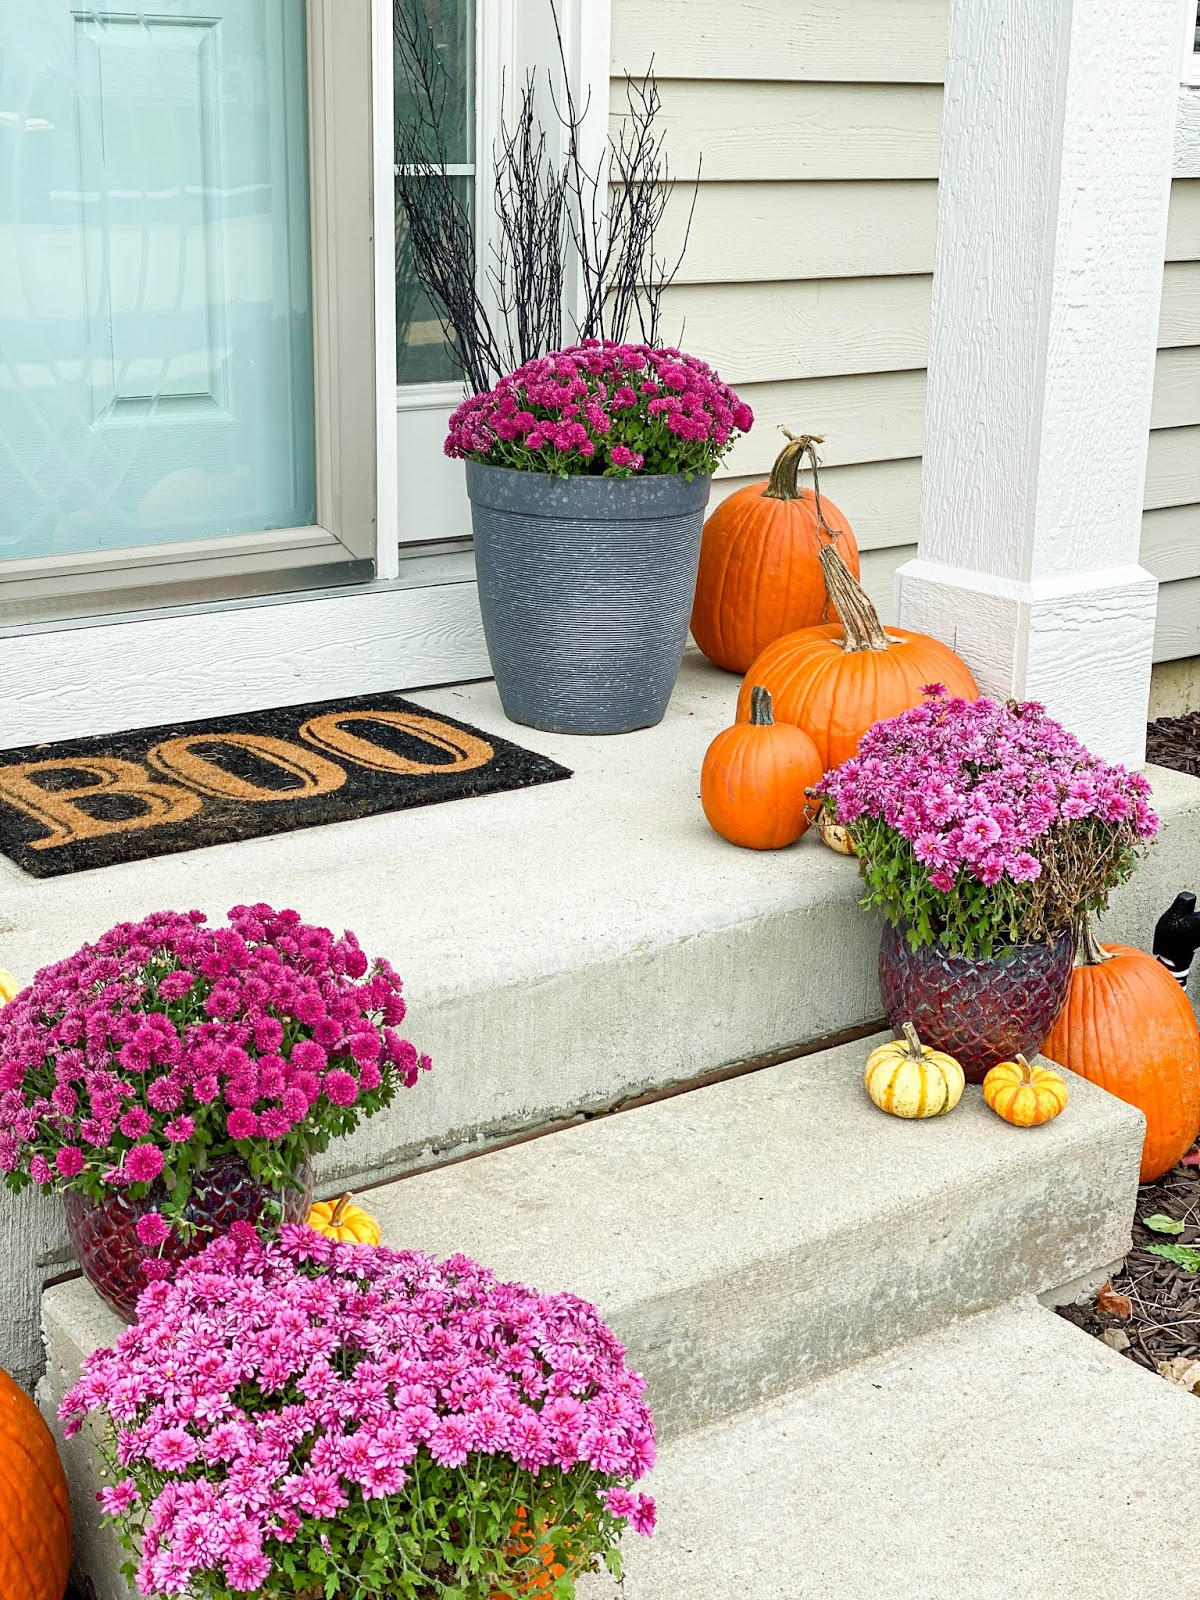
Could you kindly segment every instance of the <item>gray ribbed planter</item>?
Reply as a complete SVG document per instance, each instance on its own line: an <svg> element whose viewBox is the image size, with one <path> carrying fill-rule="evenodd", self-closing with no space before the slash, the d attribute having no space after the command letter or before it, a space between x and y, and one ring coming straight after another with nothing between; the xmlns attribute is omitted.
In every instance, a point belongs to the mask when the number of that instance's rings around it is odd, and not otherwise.
<svg viewBox="0 0 1200 1600"><path fill-rule="evenodd" d="M579 734L614 734L655 725L663 718L681 662L695 589L704 512L710 488L709 477L560 478L466 462L467 486L472 508L479 596L488 650L505 713L514 722L546 730Z"/></svg>

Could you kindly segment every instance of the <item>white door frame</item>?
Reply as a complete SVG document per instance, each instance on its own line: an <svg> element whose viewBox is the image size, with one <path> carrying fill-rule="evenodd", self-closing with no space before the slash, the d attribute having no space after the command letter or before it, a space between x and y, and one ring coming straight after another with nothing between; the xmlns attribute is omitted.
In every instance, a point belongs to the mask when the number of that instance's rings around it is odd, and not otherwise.
<svg viewBox="0 0 1200 1600"><path fill-rule="evenodd" d="M0 613L0 678L5 682L0 748L335 697L490 677L470 551L400 550L397 511L392 54L391 0L309 0L315 10L339 24L330 71L346 80L355 36L358 46L364 112L357 156L339 131L334 161L357 159L371 182L339 204L339 217L357 205L357 219L346 223L349 240L325 233L333 271L371 288L349 307L353 329L372 324L370 350L356 365L335 335L322 359L338 394L328 409L327 474L342 461L373 496L375 581L194 604L162 605L109 615L5 625ZM608 49L598 55L596 40L607 37L608 0L560 0L570 57L581 75L573 86L580 105L589 104L590 139L602 140L608 117ZM375 419L356 430L352 418L355 395L368 395ZM347 479L332 501L345 517L354 486ZM356 241L373 252L369 259L335 255Z"/></svg>

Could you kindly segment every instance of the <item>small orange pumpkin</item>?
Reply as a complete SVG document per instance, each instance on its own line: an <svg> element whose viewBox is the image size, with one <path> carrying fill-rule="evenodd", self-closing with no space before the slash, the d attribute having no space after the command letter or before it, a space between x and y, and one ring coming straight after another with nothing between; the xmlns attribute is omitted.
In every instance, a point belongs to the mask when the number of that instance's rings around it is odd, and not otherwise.
<svg viewBox="0 0 1200 1600"><path fill-rule="evenodd" d="M1042 1049L1045 1055L1143 1111L1147 1121L1139 1181L1152 1182L1174 1167L1200 1133L1200 1031L1189 1000L1173 976L1152 956L1135 948L1118 945L1101 947L1086 917L1077 932L1075 964L1068 999Z"/></svg>
<svg viewBox="0 0 1200 1600"><path fill-rule="evenodd" d="M798 727L774 722L770 694L757 687L752 693L749 719L719 732L706 753L701 774L701 803L710 825L721 837L740 846L759 850L778 849L794 843L808 828L812 807L805 790L821 778L821 762L812 741Z"/></svg>
<svg viewBox="0 0 1200 1600"><path fill-rule="evenodd" d="M309 1227L337 1241L375 1246L380 1243L381 1231L378 1221L361 1207L352 1204L352 1195L348 1193L335 1202L315 1202L308 1213L307 1222Z"/></svg>
<svg viewBox="0 0 1200 1600"><path fill-rule="evenodd" d="M68 1579L72 1551L71 1518L67 1483L52 1434L37 1407L8 1375L0 1370L0 1478L4 1491L2 1516L4 1537L0 1540L0 1595L5 1600L62 1600Z"/></svg>
<svg viewBox="0 0 1200 1600"><path fill-rule="evenodd" d="M841 549L848 567L857 576L860 570L858 548L848 521L831 500L820 495L815 447L821 436L794 436L783 429L789 441L778 456L769 479L737 490L716 507L704 526L691 630L698 647L718 666L744 673L764 647L783 635L829 619L829 601L818 556L823 545L831 541ZM806 457L812 462L813 490L800 488L798 478Z"/></svg>
<svg viewBox="0 0 1200 1600"><path fill-rule="evenodd" d="M796 724L812 738L826 771L838 766L856 753L860 737L874 724L923 703L925 685L940 681L951 694L974 700L980 692L968 667L949 647L933 637L900 628L884 629L874 605L832 545L826 544L819 556L829 594L842 622L795 631L767 646L750 668L739 695L738 715L743 721L749 714L751 688L759 684L771 691L778 720Z"/></svg>
<svg viewBox="0 0 1200 1600"><path fill-rule="evenodd" d="M1039 1126L1057 1117L1068 1103L1068 1090L1064 1079L1056 1072L1030 1063L1019 1052L1014 1061L1001 1062L990 1069L983 1079L983 1094L986 1104L1001 1118L1014 1126L1025 1127Z"/></svg>

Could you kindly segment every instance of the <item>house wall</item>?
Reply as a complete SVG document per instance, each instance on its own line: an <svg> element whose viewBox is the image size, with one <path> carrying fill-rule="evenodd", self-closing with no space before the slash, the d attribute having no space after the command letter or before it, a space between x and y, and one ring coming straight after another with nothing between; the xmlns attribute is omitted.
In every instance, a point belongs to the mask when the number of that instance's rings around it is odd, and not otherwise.
<svg viewBox="0 0 1200 1600"><path fill-rule="evenodd" d="M678 280L668 294L664 334L714 362L756 410L756 427L732 452L716 493L727 493L767 472L779 443L778 425L826 434L824 487L848 511L862 547L864 581L886 615L893 611L893 570L914 553L917 531L947 0L676 0L613 0L613 109L623 104L623 73L642 74L651 58L660 83L672 171L683 180L702 167L690 242ZM1155 657L1161 661L1200 653L1200 177L1174 181L1143 533L1143 562L1163 581ZM669 220L679 239L691 184L680 183Z"/></svg>

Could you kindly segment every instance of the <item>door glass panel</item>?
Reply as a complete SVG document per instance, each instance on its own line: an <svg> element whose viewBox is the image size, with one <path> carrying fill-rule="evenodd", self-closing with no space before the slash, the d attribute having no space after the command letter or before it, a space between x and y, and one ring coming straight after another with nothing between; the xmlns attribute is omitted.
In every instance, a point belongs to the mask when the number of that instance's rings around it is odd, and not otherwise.
<svg viewBox="0 0 1200 1600"><path fill-rule="evenodd" d="M396 28L395 71L395 108L399 137L415 133L417 150L408 152L437 163L438 171L422 176L422 182L451 187L473 221L475 210L475 58L476 0L394 0ZM397 202L396 278L398 382L404 384L443 381L461 376L449 355L447 328L417 280L408 243L408 226L403 207Z"/></svg>
<svg viewBox="0 0 1200 1600"><path fill-rule="evenodd" d="M122 0L110 6L72 5L66 0L6 0L0 18L0 558L51 556L312 524L315 514L305 0Z"/></svg>

